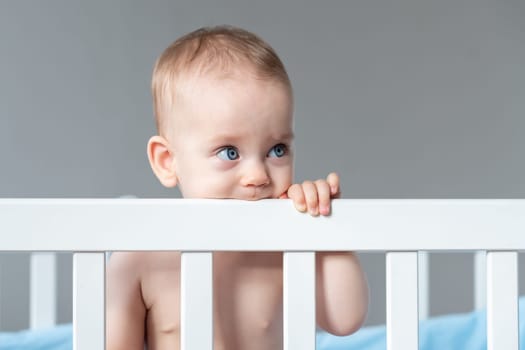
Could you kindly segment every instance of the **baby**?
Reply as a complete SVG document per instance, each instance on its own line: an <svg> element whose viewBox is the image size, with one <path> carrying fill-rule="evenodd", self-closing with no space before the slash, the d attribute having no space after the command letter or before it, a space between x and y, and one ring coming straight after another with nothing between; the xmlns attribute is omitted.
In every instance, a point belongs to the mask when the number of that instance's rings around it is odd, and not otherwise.
<svg viewBox="0 0 525 350"><path fill-rule="evenodd" d="M232 26L199 29L180 38L165 50L157 61L153 72L152 87L158 134L148 141L147 151L152 170L163 185L170 188L178 186L184 198L204 198L257 200L267 198L290 198L297 210L316 216L330 214L330 200L339 196L339 177L333 172L325 179L293 184L293 133L292 129L293 101L291 84L282 62L270 46L252 33ZM107 278L107 349L142 350L146 341L148 349L179 349L180 252L123 252L113 254L108 265ZM213 256L214 298L214 350L254 349L274 350L283 348L282 319L282 252L215 252ZM368 305L368 286L358 259L352 252L325 252L316 254L316 315L318 327L337 335L347 335L356 331L364 323Z"/></svg>

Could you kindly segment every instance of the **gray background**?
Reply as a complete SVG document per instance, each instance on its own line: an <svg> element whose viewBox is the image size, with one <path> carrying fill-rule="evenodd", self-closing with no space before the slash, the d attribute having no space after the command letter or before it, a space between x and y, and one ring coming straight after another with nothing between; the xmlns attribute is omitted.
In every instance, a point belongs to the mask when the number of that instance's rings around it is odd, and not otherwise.
<svg viewBox="0 0 525 350"><path fill-rule="evenodd" d="M296 106L296 181L319 178L334 170L340 172L344 198L523 198L525 194L525 115L525 2L518 0L491 0L397 1L384 0L350 1L311 4L301 1L193 1L183 4L178 1L114 1L93 0L87 1L0 1L0 197L113 197L131 193L140 197L176 197L179 192L163 188L154 177L146 160L146 142L154 131L149 85L153 61L176 37L204 25L233 24L258 33L274 47L286 65L295 88ZM472 308L472 256L467 254L435 254L431 256L431 315L465 311ZM23 254L0 254L0 272L3 276L0 293L1 321L4 330L27 328L27 256ZM378 253L361 255L371 286L372 300L367 324L384 323L384 255ZM59 254L59 322L71 321L71 254ZM520 292L525 294L524 259L520 255L521 277Z"/></svg>

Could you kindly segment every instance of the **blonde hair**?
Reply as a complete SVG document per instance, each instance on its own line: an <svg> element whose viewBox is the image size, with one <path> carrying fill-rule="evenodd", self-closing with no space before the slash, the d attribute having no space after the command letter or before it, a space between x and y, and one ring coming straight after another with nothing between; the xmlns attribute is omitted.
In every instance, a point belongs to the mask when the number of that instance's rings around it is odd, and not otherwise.
<svg viewBox="0 0 525 350"><path fill-rule="evenodd" d="M275 79L283 84L291 90L291 85L288 75L282 62L271 46L254 34L243 29L230 26L217 26L200 28L181 37L164 50L155 63L152 80L152 92L155 118L158 132L165 130L169 114L175 101L175 97L182 75L189 72L197 74L231 74L242 64L247 65L255 73L257 78L266 79Z"/></svg>

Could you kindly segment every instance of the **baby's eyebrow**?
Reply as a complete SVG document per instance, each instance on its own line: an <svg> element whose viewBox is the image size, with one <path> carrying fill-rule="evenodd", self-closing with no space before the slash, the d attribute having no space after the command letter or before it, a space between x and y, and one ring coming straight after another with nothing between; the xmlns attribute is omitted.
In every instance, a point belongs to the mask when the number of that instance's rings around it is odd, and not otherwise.
<svg viewBox="0 0 525 350"><path fill-rule="evenodd" d="M294 139L294 133L290 131L284 134L276 135L278 136L274 139L277 140L281 140L290 141Z"/></svg>
<svg viewBox="0 0 525 350"><path fill-rule="evenodd" d="M220 133L222 134L217 134L212 137L211 140L212 143L231 143L233 144L240 140L245 136L241 135L235 134ZM272 141L292 141L294 138L294 133L291 131L283 134L276 134L276 136L271 136Z"/></svg>
<svg viewBox="0 0 525 350"><path fill-rule="evenodd" d="M234 143L239 140L242 139L242 135L226 134L216 134L211 138L211 142L214 143Z"/></svg>

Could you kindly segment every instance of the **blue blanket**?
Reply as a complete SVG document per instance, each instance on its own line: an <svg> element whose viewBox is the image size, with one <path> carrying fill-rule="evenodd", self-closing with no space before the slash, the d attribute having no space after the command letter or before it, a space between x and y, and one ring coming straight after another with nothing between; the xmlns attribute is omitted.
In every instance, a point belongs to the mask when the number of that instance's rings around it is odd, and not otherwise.
<svg viewBox="0 0 525 350"><path fill-rule="evenodd" d="M448 315L434 318L421 322L419 331L420 349L427 350L486 350L486 311L477 311L472 313ZM0 350L72 350L72 328L70 323L45 330L14 332L16 333L0 333ZM324 350L386 350L386 331L384 326L364 327L353 335L346 337L338 337L323 333L317 333L317 349ZM520 339L520 350L525 350L525 297L521 297L519 301Z"/></svg>
<svg viewBox="0 0 525 350"><path fill-rule="evenodd" d="M420 323L419 332L419 349L428 350L487 350L486 325L486 310L463 314L455 314L432 318ZM363 328L353 335L346 337L338 337L325 333L319 333L317 337L317 349L330 350L355 350L359 349L368 350L386 350L386 330L384 324L383 326L367 327ZM519 323L520 345L519 350L525 350L525 295L519 299Z"/></svg>

